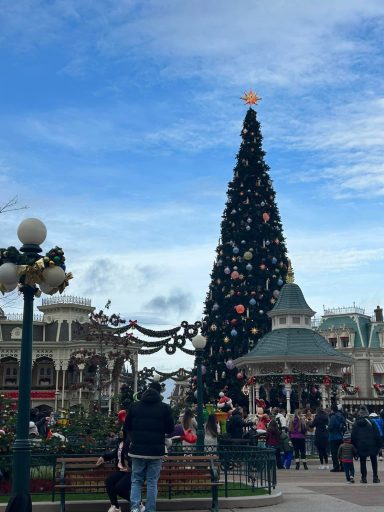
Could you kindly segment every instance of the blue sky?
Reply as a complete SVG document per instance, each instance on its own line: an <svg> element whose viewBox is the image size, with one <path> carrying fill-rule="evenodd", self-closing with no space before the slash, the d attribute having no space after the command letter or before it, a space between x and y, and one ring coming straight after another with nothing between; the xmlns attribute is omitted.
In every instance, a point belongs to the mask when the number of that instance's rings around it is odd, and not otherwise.
<svg viewBox="0 0 384 512"><path fill-rule="evenodd" d="M89 297L98 308L111 298L113 310L129 318L173 325L185 319L200 319L219 233L221 216L239 145L242 123L246 110L239 98L245 90L254 89L263 99L257 109L288 247L297 279L311 307L321 314L324 307L359 305L370 315L377 304L383 305L384 231L382 210L384 203L384 126L383 47L384 3L380 0L270 1L215 1L57 0L4 2L0 13L1 111L0 138L0 205L15 194L30 210L1 215L0 246L16 244L15 228L25 216L40 217L49 228L45 248L58 244L65 249L69 269L76 275L67 292ZM156 358L165 369L171 365L167 357ZM177 356L181 365L187 359Z"/></svg>

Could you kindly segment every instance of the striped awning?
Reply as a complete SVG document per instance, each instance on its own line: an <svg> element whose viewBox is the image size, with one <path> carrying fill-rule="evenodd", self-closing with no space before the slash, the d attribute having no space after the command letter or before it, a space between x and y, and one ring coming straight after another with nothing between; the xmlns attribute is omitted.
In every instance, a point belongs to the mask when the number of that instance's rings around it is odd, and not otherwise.
<svg viewBox="0 0 384 512"><path fill-rule="evenodd" d="M373 363L373 373L376 374L384 374L384 363Z"/></svg>

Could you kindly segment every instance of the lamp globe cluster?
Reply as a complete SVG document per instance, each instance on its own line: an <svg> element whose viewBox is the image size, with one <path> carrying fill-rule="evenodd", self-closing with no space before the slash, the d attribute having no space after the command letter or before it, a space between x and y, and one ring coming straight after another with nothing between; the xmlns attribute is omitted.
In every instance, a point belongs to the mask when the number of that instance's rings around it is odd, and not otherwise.
<svg viewBox="0 0 384 512"><path fill-rule="evenodd" d="M30 258L26 265L32 265L37 261L43 257L37 254L41 252L40 244L45 241L47 234L47 230L45 224L40 220L36 218L29 218L22 221L17 230L18 239L23 243L19 253L14 247L12 252L8 249L3 250L2 258L3 262L0 266L0 289L4 292L10 292L16 289L22 274L25 273L25 258ZM35 277L34 285L39 285L41 291L47 294L51 294L64 282L65 276L65 271L60 265L49 265L40 272L40 276ZM25 257L21 253L26 255Z"/></svg>

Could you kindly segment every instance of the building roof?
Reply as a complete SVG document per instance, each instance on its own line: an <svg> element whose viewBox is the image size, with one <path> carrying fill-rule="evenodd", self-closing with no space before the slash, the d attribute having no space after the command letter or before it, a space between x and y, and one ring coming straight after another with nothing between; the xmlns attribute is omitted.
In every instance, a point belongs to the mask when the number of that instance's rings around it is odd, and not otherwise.
<svg viewBox="0 0 384 512"><path fill-rule="evenodd" d="M300 288L297 284L293 283L286 283L282 288L280 292L279 298L274 307L268 314L268 315L272 317L284 313L303 314L313 316L315 313L308 305Z"/></svg>
<svg viewBox="0 0 384 512"><path fill-rule="evenodd" d="M237 367L239 363L263 362L294 361L303 361L326 362L340 364L345 366L352 364L353 360L335 349L318 333L310 329L300 328L291 328L289 329L277 329L268 333L262 338L254 349L244 356L234 361Z"/></svg>

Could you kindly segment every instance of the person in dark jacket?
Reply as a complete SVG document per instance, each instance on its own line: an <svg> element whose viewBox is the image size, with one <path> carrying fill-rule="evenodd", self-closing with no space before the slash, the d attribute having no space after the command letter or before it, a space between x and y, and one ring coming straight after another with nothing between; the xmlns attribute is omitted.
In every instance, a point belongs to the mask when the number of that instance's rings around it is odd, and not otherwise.
<svg viewBox="0 0 384 512"><path fill-rule="evenodd" d="M107 494L108 494L111 504L108 512L120 512L120 508L118 500L118 495L130 502L131 478L131 473L130 462L127 457L127 446L122 429L119 433L118 444L114 449L105 453L97 460L96 465L97 466L101 465L108 461L115 460L115 467L116 471L110 474L105 481ZM141 505L141 511L145 511L145 507Z"/></svg>
<svg viewBox="0 0 384 512"><path fill-rule="evenodd" d="M346 429L346 422L345 417L341 411L338 407L336 403L333 403L331 413L329 417L328 430L331 453L332 458L333 468L329 471L334 472L343 471L338 458L338 451L339 447L342 443L344 434Z"/></svg>
<svg viewBox="0 0 384 512"><path fill-rule="evenodd" d="M165 434L172 434L174 427L174 423L170 406L162 402L160 382L152 382L142 396L139 402L133 403L129 408L125 422L125 430L130 439L128 456L132 458L132 481L130 497L131 505L131 512L140 512L141 492L144 481L147 482L146 512L156 512L157 484L160 474L162 459L165 453Z"/></svg>
<svg viewBox="0 0 384 512"><path fill-rule="evenodd" d="M329 469L328 464L328 450L329 446L328 435L328 416L324 409L319 408L312 422L310 422L307 426L315 429L314 443L317 448L320 461L320 465L319 469Z"/></svg>
<svg viewBox="0 0 384 512"><path fill-rule="evenodd" d="M367 483L367 475L366 458L370 456L373 474L373 483L380 483L378 476L378 468L377 455L381 445L381 441L378 429L368 418L369 414L367 409L365 406L361 406L356 420L352 428L351 439L354 446L360 459L361 483Z"/></svg>
<svg viewBox="0 0 384 512"><path fill-rule="evenodd" d="M231 416L227 421L226 428L232 439L242 439L244 434L244 428L253 425L253 421L245 421L243 418L243 411L241 407L236 407L232 412Z"/></svg>

